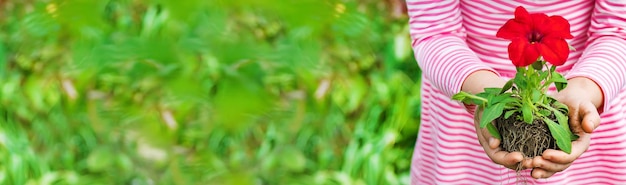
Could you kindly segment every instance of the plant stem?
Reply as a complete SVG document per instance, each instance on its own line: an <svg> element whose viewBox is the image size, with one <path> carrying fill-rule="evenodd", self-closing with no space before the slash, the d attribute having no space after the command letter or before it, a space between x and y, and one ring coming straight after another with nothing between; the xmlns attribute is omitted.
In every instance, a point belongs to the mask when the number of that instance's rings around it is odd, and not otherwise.
<svg viewBox="0 0 626 185"><path fill-rule="evenodd" d="M541 87L542 92L546 92L549 85L553 83L552 81L553 75L552 77L552 72L554 72L555 68L554 66L550 67L549 67L545 61L542 61L542 62L546 67L548 70L549 71L546 79L544 83Z"/></svg>
<svg viewBox="0 0 626 185"><path fill-rule="evenodd" d="M483 102L483 103L487 103L488 101L488 100L479 96L477 96L473 94L467 93L467 95L465 96L475 99L477 99Z"/></svg>
<svg viewBox="0 0 626 185"><path fill-rule="evenodd" d="M558 110L550 106L546 105L542 103L538 103L539 105L549 110L554 112L558 111Z"/></svg>

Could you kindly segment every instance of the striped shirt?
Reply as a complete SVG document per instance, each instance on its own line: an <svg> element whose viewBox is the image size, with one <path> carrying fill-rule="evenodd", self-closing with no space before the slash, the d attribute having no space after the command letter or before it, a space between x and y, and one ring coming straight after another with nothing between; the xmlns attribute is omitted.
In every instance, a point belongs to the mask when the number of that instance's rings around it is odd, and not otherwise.
<svg viewBox="0 0 626 185"><path fill-rule="evenodd" d="M421 124L412 161L411 174L411 184L513 184L518 183L515 171L493 163L484 152L477 139L473 122L473 116L458 102L451 100L451 96L460 91L462 83L469 74L478 70L491 70L506 79L514 77L516 69L508 58L507 47L510 41L495 37L497 30L509 19L513 18L513 12L517 6L523 6L531 13L543 13L562 16L570 22L573 39L566 40L576 50L571 52L566 63L556 69L568 78L579 77L588 77L597 83L603 91L604 101L601 109L601 124L592 134L589 149L568 168L547 179L536 180L531 178L529 169L522 171L521 175L527 179L529 184L626 184L626 1L587 0L583 1L501 1L407 0L411 39L417 62L423 71Z"/></svg>

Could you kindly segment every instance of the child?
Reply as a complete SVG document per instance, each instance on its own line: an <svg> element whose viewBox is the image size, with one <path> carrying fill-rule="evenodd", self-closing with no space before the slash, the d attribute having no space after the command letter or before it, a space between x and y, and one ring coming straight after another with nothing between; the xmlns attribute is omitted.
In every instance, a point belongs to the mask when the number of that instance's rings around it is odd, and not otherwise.
<svg viewBox="0 0 626 185"><path fill-rule="evenodd" d="M413 49L419 65L423 71L421 124L412 161L411 175L412 184L498 184L517 183L514 169L520 162L525 169L521 175L534 177L528 183L536 184L626 184L626 5L626 1L534 1L522 2L435 0L407 0ZM513 18L513 12L517 6L523 6L531 13L542 13L562 16L570 22L573 38L567 41L573 48L566 63L558 67L557 71L565 75L568 80L568 87L553 96L570 107L570 126L581 137L573 143L571 155L555 150L546 150L543 155L525 160L519 152L507 153L499 148L499 142L482 129L475 127L473 115L459 102L451 100L452 95L461 91L477 94L487 87L502 87L504 83L515 75L515 68L508 59L507 46L510 41L495 37L498 29L509 19Z"/></svg>

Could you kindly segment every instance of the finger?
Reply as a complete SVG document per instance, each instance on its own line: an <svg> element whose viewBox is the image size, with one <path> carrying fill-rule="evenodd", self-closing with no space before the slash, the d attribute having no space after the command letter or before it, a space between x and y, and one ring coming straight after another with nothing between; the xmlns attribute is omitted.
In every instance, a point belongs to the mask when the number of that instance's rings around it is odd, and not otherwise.
<svg viewBox="0 0 626 185"><path fill-rule="evenodd" d="M480 133L478 137L480 138L483 143L486 143L488 148L493 149L491 150L498 149L500 146L500 140L495 138L489 133L488 129L484 128L479 128L478 126L475 128L479 129Z"/></svg>
<svg viewBox="0 0 626 185"><path fill-rule="evenodd" d="M510 152L502 151L492 150L492 152L487 153L494 163L500 164L504 166L511 166L516 165L524 159L522 154L519 152Z"/></svg>
<svg viewBox="0 0 626 185"><path fill-rule="evenodd" d="M494 163L502 165L508 168L516 170L518 167L518 163L524 160L523 155L519 152L510 153L502 150L500 147L500 140L497 139L491 136L487 129L483 128L480 128L478 122L480 121L478 116L482 110L477 110L474 117L476 132L477 130L477 136L483 148L488 156ZM526 164L528 167L532 166L532 162L526 162L522 164Z"/></svg>
<svg viewBox="0 0 626 185"><path fill-rule="evenodd" d="M519 170L526 169L532 167L532 161L524 161L523 155L518 152L511 153L504 151L500 147L500 140L493 137L488 133L487 129L480 129L479 138L488 138L488 143L481 143L483 146L483 148L488 156L494 163L502 165L510 169L515 170ZM520 168L519 163L522 162L522 166Z"/></svg>
<svg viewBox="0 0 626 185"><path fill-rule="evenodd" d="M521 163L522 163L522 169L528 169L533 168L533 159L531 158L524 158Z"/></svg>
<svg viewBox="0 0 626 185"><path fill-rule="evenodd" d="M585 102L587 103L581 103L580 108L582 123L582 128L586 133L590 133L598 127L600 123L600 117L595 106L590 102Z"/></svg>
<svg viewBox="0 0 626 185"><path fill-rule="evenodd" d="M575 131L581 127L581 121L582 117L581 116L580 111L578 108L581 106L573 107L570 106L569 109L569 119L570 129L576 133Z"/></svg>
<svg viewBox="0 0 626 185"><path fill-rule="evenodd" d="M555 174L557 172L552 172L548 171L538 168L534 168L531 172L531 176L536 179L547 178L548 178Z"/></svg>
<svg viewBox="0 0 626 185"><path fill-rule="evenodd" d="M562 151L558 150L549 149L543 152L542 157L546 160L556 163L565 164L573 162L576 159L581 155L588 149L590 141L590 134L584 133L580 134L579 135L579 139L573 142L572 143L572 149L570 154L568 154Z"/></svg>
<svg viewBox="0 0 626 185"><path fill-rule="evenodd" d="M564 170L568 168L571 164L572 163L563 164L559 163L555 163L551 161L547 160L545 160L542 156L538 156L532 159L532 166L535 168L539 168L546 171L553 172L559 172Z"/></svg>
<svg viewBox="0 0 626 185"><path fill-rule="evenodd" d="M518 171L521 170L534 168L532 166L532 159L530 158L524 158L522 161L516 164L505 166L507 168Z"/></svg>
<svg viewBox="0 0 626 185"><path fill-rule="evenodd" d="M492 138L488 133L487 129L480 128L477 124L475 128L476 128L477 138L485 150L493 148L489 146L490 144L489 138Z"/></svg>
<svg viewBox="0 0 626 185"><path fill-rule="evenodd" d="M488 137L488 146L492 149L496 149L500 147L500 140L496 138L495 138L488 133L487 129L483 129L484 132L487 132L487 134L483 136Z"/></svg>

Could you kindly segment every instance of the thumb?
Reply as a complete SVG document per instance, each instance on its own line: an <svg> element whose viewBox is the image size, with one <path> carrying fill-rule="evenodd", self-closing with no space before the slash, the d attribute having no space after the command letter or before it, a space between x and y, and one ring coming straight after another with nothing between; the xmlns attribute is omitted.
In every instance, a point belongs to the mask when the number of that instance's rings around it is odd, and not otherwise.
<svg viewBox="0 0 626 185"><path fill-rule="evenodd" d="M600 124L600 117L598 112L595 106L590 102L585 102L587 103L581 103L579 111L580 111L580 118L582 121L582 127L584 132L588 133L592 133Z"/></svg>

